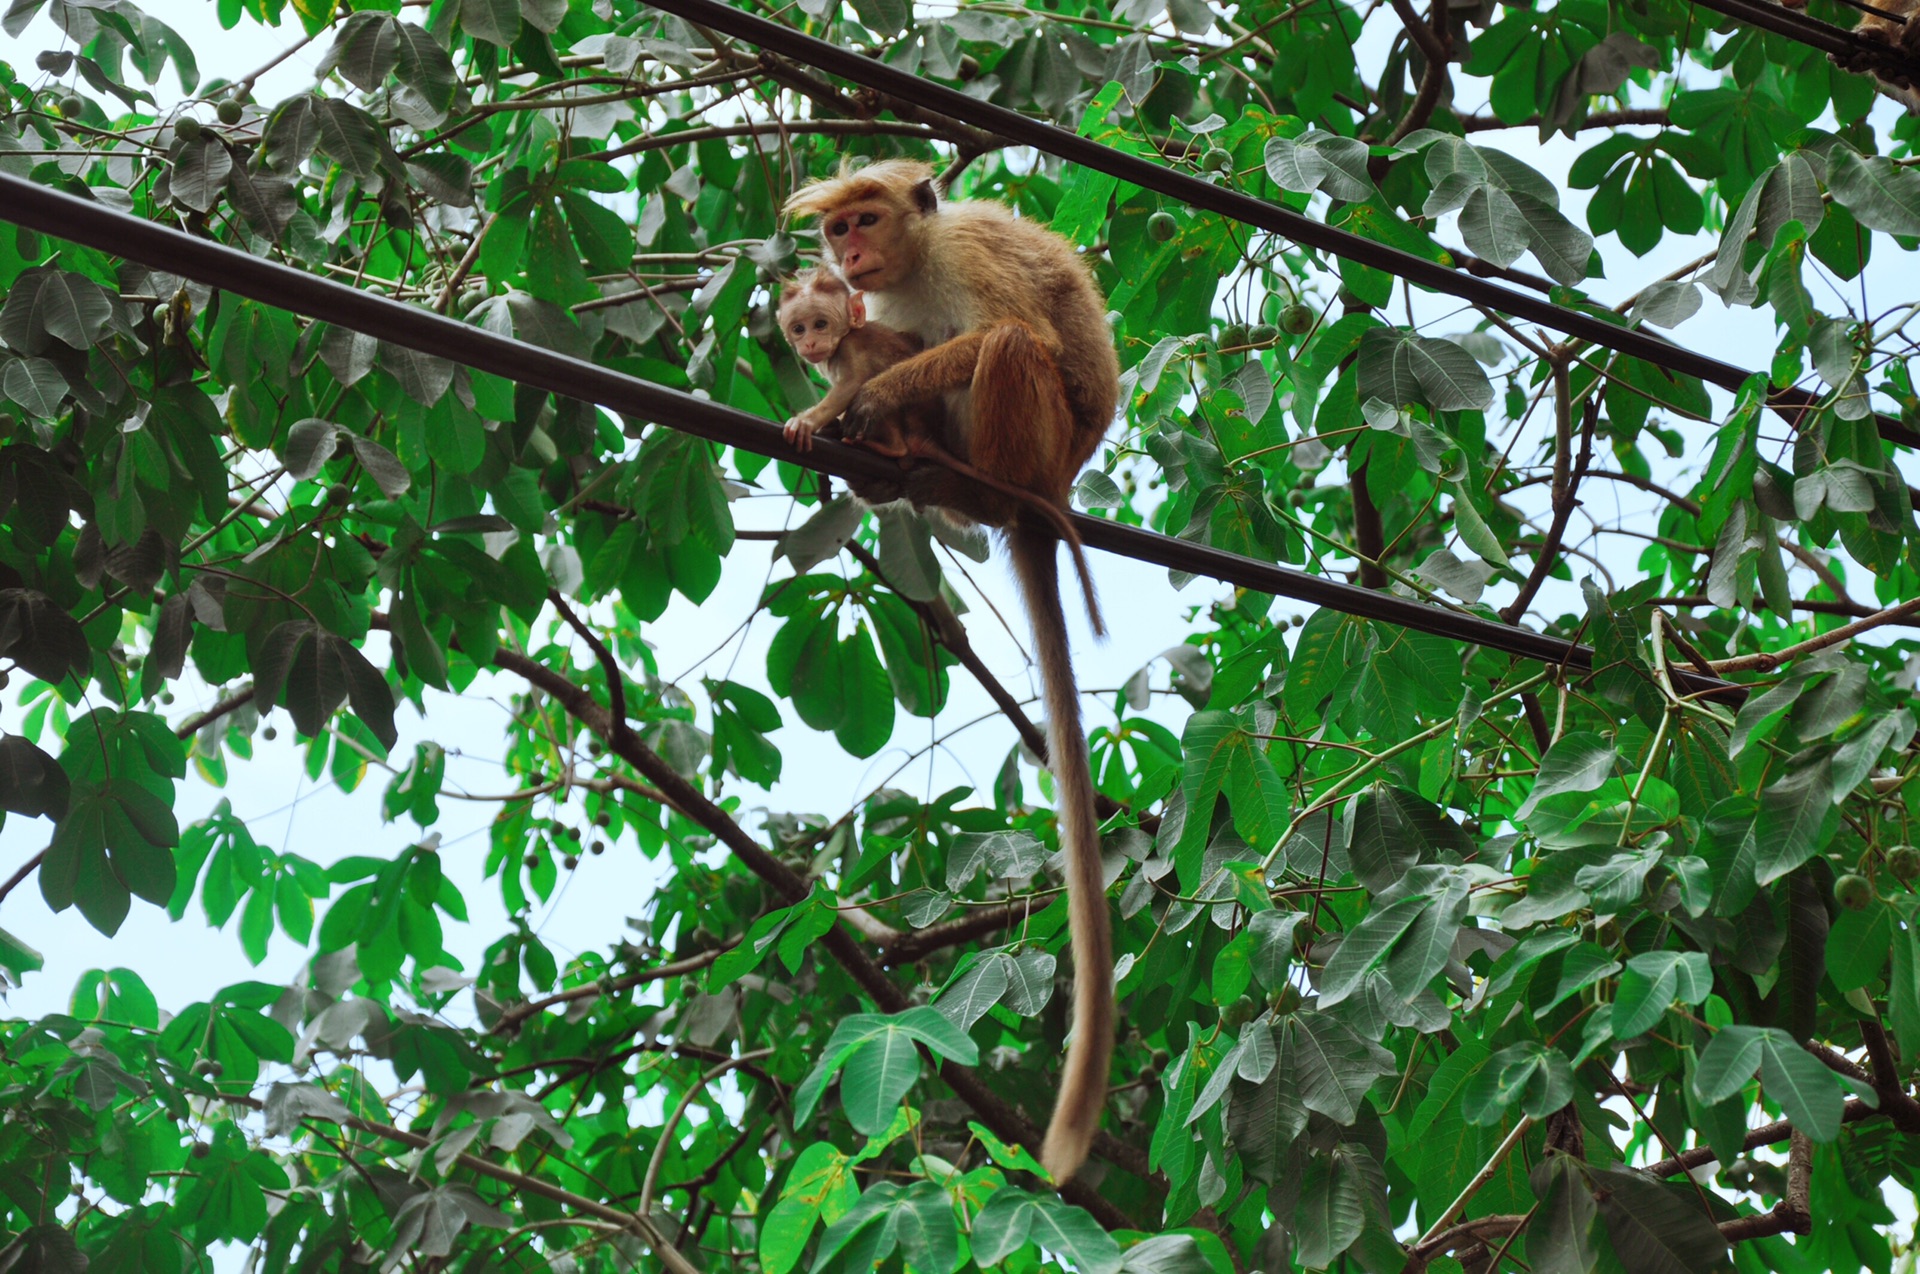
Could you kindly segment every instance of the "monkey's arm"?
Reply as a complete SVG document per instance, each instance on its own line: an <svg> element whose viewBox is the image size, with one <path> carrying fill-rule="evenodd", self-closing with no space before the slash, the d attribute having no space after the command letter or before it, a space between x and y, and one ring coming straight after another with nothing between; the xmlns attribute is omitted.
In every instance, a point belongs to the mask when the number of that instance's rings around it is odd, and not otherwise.
<svg viewBox="0 0 1920 1274"><path fill-rule="evenodd" d="M857 376L848 375L835 380L828 393L818 404L788 420L783 429L788 442L801 451L810 450L813 436L820 428L843 414L865 382Z"/></svg>
<svg viewBox="0 0 1920 1274"><path fill-rule="evenodd" d="M947 392L971 385L986 333L970 331L878 372L863 385L847 417L849 436L856 436L879 420L900 414L907 407L935 400Z"/></svg>

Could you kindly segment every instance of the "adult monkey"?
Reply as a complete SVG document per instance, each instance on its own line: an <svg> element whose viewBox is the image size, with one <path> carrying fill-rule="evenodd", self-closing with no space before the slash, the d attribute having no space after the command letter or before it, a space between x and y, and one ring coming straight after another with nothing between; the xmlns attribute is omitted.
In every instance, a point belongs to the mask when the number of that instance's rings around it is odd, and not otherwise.
<svg viewBox="0 0 1920 1274"><path fill-rule="evenodd" d="M869 293L873 319L921 337L928 349L875 375L842 416L842 434L855 439L914 404L945 403L946 448L985 472L1064 507L1077 474L1101 442L1117 411L1119 369L1100 289L1069 241L992 201L939 202L925 163L892 159L811 183L787 200L789 214L818 216L824 248L851 287ZM1050 760L1059 793L1059 828L1066 853L1075 980L1072 1038L1041 1159L1056 1181L1064 1182L1081 1166L1102 1117L1114 1029L1111 941L1091 780L1056 568L1055 535L1031 509L942 467L920 465L903 477L905 496L1003 529L1034 632L1049 723Z"/></svg>

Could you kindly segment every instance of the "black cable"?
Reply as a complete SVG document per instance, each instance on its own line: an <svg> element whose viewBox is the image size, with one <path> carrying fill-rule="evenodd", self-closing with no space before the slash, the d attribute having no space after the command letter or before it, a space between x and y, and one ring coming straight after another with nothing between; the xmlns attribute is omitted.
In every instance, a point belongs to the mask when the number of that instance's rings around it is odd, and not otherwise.
<svg viewBox="0 0 1920 1274"><path fill-rule="evenodd" d="M1915 68L1909 59L1902 58L1892 46L1815 18L1805 12L1764 0L1692 0L1695 4L1748 25L1780 35L1834 57L1851 58L1862 54L1886 62L1890 69L1912 73ZM1888 17L1895 16L1852 0L1858 7Z"/></svg>
<svg viewBox="0 0 1920 1274"><path fill-rule="evenodd" d="M821 439L810 453L797 452L785 443L780 426L747 413L318 276L0 172L0 219L322 321L553 393L842 478L899 479L897 462L864 450ZM1592 650L1541 633L1371 590L1084 514L1070 514L1085 545L1136 560L1534 660L1584 669L1592 667ZM1717 694L1735 702L1747 692L1738 684L1679 671L1674 676L1685 691Z"/></svg>
<svg viewBox="0 0 1920 1274"><path fill-rule="evenodd" d="M1568 335L1734 391L1755 373L1676 345L1647 331L1621 326L1619 320L1560 306L1320 222L1290 209L1132 156L1057 126L969 96L717 0L647 0L651 7L718 31L1043 152L1322 251L1376 268L1427 288L1558 330ZM1920 448L1920 435L1887 418L1879 417L1883 437ZM1778 391L1770 401L1789 410L1804 409L1806 396Z"/></svg>

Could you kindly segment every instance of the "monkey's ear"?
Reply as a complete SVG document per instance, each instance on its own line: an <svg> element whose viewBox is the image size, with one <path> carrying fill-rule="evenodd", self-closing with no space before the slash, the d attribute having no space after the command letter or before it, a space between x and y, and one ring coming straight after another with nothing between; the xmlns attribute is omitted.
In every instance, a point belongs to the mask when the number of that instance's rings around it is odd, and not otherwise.
<svg viewBox="0 0 1920 1274"><path fill-rule="evenodd" d="M849 326L856 329L864 326L867 320L867 314L863 294L855 293L850 296L848 303Z"/></svg>
<svg viewBox="0 0 1920 1274"><path fill-rule="evenodd" d="M932 215L937 209L937 194L931 179L923 179L914 185L911 194L916 209L923 215Z"/></svg>

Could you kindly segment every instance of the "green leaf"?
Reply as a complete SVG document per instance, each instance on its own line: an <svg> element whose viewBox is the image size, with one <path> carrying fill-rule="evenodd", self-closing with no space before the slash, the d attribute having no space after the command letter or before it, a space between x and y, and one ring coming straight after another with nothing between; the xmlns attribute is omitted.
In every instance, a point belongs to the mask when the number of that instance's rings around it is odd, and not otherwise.
<svg viewBox="0 0 1920 1274"><path fill-rule="evenodd" d="M1533 1269L1540 1274L1591 1274L1597 1268L1598 1256L1590 1234L1597 1211L1595 1199L1575 1161L1562 1154L1550 1154L1533 1167L1529 1178L1540 1203L1526 1227L1526 1251Z"/></svg>
<svg viewBox="0 0 1920 1274"><path fill-rule="evenodd" d="M1635 1274L1706 1274L1728 1268L1727 1243L1690 1189L1662 1185L1628 1168L1592 1169L1593 1182L1601 1188L1597 1207L1621 1265Z"/></svg>
<svg viewBox="0 0 1920 1274"><path fill-rule="evenodd" d="M1616 750L1596 733L1570 732L1557 740L1541 758L1538 774L1526 799L1514 814L1516 820L1524 821L1547 798L1567 793L1581 793L1594 791L1613 775L1617 762Z"/></svg>

